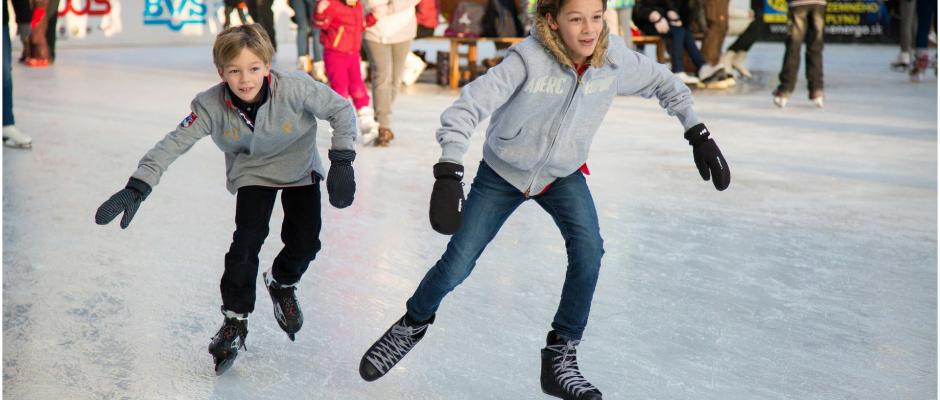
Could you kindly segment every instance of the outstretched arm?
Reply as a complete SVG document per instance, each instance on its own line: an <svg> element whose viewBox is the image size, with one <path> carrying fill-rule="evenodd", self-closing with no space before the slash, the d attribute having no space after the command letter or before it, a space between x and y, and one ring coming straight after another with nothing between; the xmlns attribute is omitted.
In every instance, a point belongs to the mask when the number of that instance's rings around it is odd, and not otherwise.
<svg viewBox="0 0 940 400"><path fill-rule="evenodd" d="M133 174L124 188L113 195L98 208L95 218L97 224L104 225L112 221L117 215L124 213L120 223L121 228L125 229L129 226L141 203L145 200L164 172L174 160L191 148L193 144L203 137L209 134L211 124L207 123L208 113L194 100L191 106L191 113L178 125L177 129L169 133L160 141L140 160L138 168Z"/></svg>
<svg viewBox="0 0 940 400"><path fill-rule="evenodd" d="M627 51L623 61L626 71L618 89L620 95L639 95L646 98L656 96L669 115L677 117L685 130L685 137L693 148L693 158L701 177L705 180L711 180L718 191L725 190L730 184L730 169L715 141L710 136L710 132L699 120L693 109L693 100L691 92L685 84L677 78L663 65L654 62L644 55L631 51Z"/></svg>

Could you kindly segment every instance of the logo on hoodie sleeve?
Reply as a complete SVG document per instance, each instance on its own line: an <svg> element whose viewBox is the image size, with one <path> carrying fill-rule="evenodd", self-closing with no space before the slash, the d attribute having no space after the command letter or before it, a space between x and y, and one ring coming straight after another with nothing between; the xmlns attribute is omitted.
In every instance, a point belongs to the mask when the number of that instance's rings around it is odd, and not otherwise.
<svg viewBox="0 0 940 400"><path fill-rule="evenodd" d="M182 128L187 128L191 126L196 120L198 116L194 113L192 112L182 120L179 126Z"/></svg>

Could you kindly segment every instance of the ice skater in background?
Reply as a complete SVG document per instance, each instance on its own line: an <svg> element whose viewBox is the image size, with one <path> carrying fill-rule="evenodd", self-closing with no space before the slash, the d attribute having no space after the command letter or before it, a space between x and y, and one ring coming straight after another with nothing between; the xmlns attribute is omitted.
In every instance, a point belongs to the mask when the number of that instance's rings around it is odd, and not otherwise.
<svg viewBox="0 0 940 400"><path fill-rule="evenodd" d="M510 49L505 60L463 88L459 99L441 115L442 127L435 133L443 154L432 170L436 180L431 196L429 219L434 230L444 234L453 234L441 259L429 270L406 305L406 312L366 352L360 362L360 375L369 382L382 377L425 336L444 297L470 274L476 261L510 214L530 198L550 214L563 235L568 255L567 271L559 305L541 353L541 383L543 392L564 399L601 399L601 392L579 372L576 350L586 325L604 250L594 203L585 178L590 143L616 95L656 96L669 114L677 117L692 148L694 162L703 180L711 179L717 190L725 190L730 185L730 170L715 141L693 110L693 100L689 88L666 67L626 47L623 41L610 34L603 21L606 0L539 0L533 34ZM491 115L483 147L483 158L465 203L461 180L464 174L463 159L476 125Z"/></svg>
<svg viewBox="0 0 940 400"><path fill-rule="evenodd" d="M320 40L324 47L324 59L327 77L330 85L339 95L351 99L356 109L363 143L368 144L374 141L378 135L378 125L374 118L373 108L369 107L370 98L361 74L360 63L360 55L363 33L366 27L373 26L377 20L371 14L364 16L362 4L359 0L320 0L317 4L314 23L321 30Z"/></svg>
<svg viewBox="0 0 940 400"><path fill-rule="evenodd" d="M780 108L786 107L797 83L797 77L800 67L800 52L802 45L806 41L806 48L805 52L806 66L805 70L810 101L819 108L824 108L824 70L823 58L826 0L788 0L787 25L787 35L786 44L782 67L779 76L780 83L772 93L774 104Z"/></svg>
<svg viewBox="0 0 940 400"><path fill-rule="evenodd" d="M318 118L329 121L333 130L331 148L328 153L331 164L326 183L330 203L337 208L346 208L354 200L355 186L352 166L356 125L354 110L347 100L301 71L283 72L269 68L274 50L263 28L258 23L229 28L218 34L213 49L213 58L222 82L197 95L191 104L191 111L176 128L146 153L125 187L102 204L95 215L96 223L104 225L123 212L120 226L126 229L141 204L173 161L188 150L201 138L209 136L225 154L228 190L237 195L233 241L227 254L220 286L224 321L209 345L209 351L214 358L216 374L221 374L232 365L240 348L245 348L248 315L254 310L260 249L267 234L276 195L280 190L284 216L281 235L284 246L263 276L279 324L293 341L304 320L295 293L299 280L320 249L321 207L319 183L325 172L316 146Z"/></svg>

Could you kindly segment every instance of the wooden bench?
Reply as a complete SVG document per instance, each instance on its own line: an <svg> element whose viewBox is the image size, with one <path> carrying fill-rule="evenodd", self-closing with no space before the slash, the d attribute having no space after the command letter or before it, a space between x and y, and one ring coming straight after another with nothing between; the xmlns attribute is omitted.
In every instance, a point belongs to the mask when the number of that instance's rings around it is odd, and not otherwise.
<svg viewBox="0 0 940 400"><path fill-rule="evenodd" d="M656 59L658 63L664 63L667 61L666 52L666 46L664 38L658 35L639 35L631 37L634 45L644 45L651 44L656 46Z"/></svg>
<svg viewBox="0 0 940 400"><path fill-rule="evenodd" d="M419 39L420 40L445 40L449 41L448 73L448 86L452 89L458 89L461 78L460 63L461 59L466 60L467 66L463 78L467 81L475 79L477 75L478 67L478 44L485 42L500 43L512 45L526 39L523 37L458 37L432 36ZM465 50L461 51L463 47Z"/></svg>

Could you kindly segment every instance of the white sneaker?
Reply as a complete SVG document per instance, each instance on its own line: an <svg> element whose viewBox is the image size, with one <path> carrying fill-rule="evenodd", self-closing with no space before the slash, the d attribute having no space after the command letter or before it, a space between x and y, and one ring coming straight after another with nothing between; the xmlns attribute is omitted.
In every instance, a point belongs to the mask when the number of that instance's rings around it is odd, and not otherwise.
<svg viewBox="0 0 940 400"><path fill-rule="evenodd" d="M788 102L788 98L783 96L777 95L773 96L773 101L776 106L780 108L785 108Z"/></svg>
<svg viewBox="0 0 940 400"><path fill-rule="evenodd" d="M378 124L374 118L374 112L372 108L368 106L366 106L357 111L357 117L361 138L361 143L364 145L368 145L375 141L378 135Z"/></svg>
<svg viewBox="0 0 940 400"><path fill-rule="evenodd" d="M720 64L716 65L708 64L704 64L699 69L697 74L699 80L704 81L708 79L716 74L725 70L723 65Z"/></svg>
<svg viewBox="0 0 940 400"><path fill-rule="evenodd" d="M677 72L679 73L674 73L675 77L681 80L684 84L689 85L698 85L700 82L699 78L689 75L684 72Z"/></svg>
<svg viewBox="0 0 940 400"><path fill-rule="evenodd" d="M9 125L2 128L2 132L3 144L6 146L16 148L24 148L26 149L31 148L31 144L32 140L31 137L21 132L13 125Z"/></svg>
<svg viewBox="0 0 940 400"><path fill-rule="evenodd" d="M328 83L328 78L325 72L325 66L324 61L317 61L312 63L312 68L310 73L314 79L319 81L323 83Z"/></svg>
<svg viewBox="0 0 940 400"><path fill-rule="evenodd" d="M752 73L746 68L745 63L747 56L747 51L741 51L735 52L731 62L731 67L739 72L741 76L748 79L752 79L753 77Z"/></svg>

